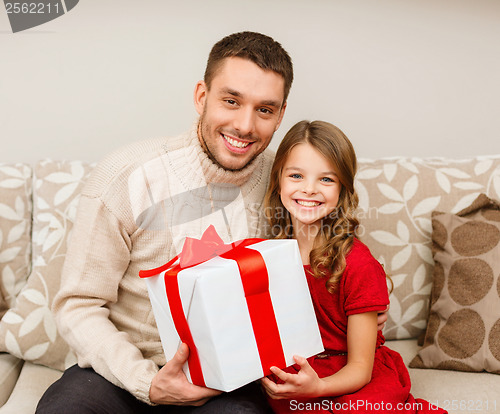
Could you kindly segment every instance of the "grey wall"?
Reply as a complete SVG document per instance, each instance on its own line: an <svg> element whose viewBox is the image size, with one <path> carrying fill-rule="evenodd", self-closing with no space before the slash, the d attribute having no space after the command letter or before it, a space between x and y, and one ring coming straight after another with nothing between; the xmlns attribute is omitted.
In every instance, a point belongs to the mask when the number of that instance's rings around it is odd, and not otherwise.
<svg viewBox="0 0 500 414"><path fill-rule="evenodd" d="M196 119L191 97L194 85L202 76L211 45L228 33L244 30L261 31L274 37L290 52L295 64L295 79L284 121L272 144L273 149L290 126L302 119L323 119L338 125L351 138L360 157L399 156L440 156L463 158L500 152L500 2L496 0L257 0L248 1L83 0L68 14L36 28L12 34L2 1L0 8L0 162L32 162L41 158L98 160L114 148L138 139L180 133Z"/></svg>

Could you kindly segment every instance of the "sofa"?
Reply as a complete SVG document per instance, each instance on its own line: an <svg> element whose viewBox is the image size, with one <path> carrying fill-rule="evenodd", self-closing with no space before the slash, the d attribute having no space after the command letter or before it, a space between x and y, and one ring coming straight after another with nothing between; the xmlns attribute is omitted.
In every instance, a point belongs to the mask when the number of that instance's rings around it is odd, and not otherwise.
<svg viewBox="0 0 500 414"><path fill-rule="evenodd" d="M499 211L494 201L500 199L500 156L484 156L461 160L438 158L406 158L360 159L356 181L359 198L360 237L383 265L393 284L389 318L384 330L387 346L399 352L409 368L413 396L431 401L452 413L500 412L500 272L494 263L500 264L500 246L494 229L500 229ZM43 160L33 165L0 163L0 414L33 413L42 393L62 375L62 371L76 362L75 355L60 336L50 309L53 298L59 287L60 274L76 211L79 193L94 165L80 161L61 161ZM461 258L449 252L454 249L462 254ZM476 265L493 260L493 265ZM485 274L475 270L485 267ZM488 239L488 247L481 241Z"/></svg>

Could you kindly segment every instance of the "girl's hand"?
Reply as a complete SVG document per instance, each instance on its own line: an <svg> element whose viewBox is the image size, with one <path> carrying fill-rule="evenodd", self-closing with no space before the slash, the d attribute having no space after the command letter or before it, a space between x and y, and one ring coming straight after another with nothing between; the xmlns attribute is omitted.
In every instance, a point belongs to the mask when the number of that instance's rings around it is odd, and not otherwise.
<svg viewBox="0 0 500 414"><path fill-rule="evenodd" d="M284 382L283 384L276 384L268 378L263 378L261 382L266 392L270 398L275 399L308 398L314 397L322 395L321 390L323 384L323 380L319 378L317 374L305 358L298 356L294 356L295 361L300 367L298 374L289 374L276 367L271 367L271 372Z"/></svg>

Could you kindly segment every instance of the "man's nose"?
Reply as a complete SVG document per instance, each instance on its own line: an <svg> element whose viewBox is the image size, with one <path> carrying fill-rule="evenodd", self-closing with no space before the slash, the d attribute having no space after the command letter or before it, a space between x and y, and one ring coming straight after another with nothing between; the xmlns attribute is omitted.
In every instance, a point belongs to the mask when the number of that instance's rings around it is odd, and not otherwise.
<svg viewBox="0 0 500 414"><path fill-rule="evenodd" d="M239 133L243 137L253 134L255 126L255 112L249 108L241 108L238 113L234 122L234 127Z"/></svg>

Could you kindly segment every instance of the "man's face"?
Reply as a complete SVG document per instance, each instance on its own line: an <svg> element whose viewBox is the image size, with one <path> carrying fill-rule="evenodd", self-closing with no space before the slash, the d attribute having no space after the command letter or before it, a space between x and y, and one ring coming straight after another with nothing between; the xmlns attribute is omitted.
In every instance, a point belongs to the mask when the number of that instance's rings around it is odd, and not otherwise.
<svg viewBox="0 0 500 414"><path fill-rule="evenodd" d="M256 64L246 59L233 57L225 59L213 79L209 91L203 80L197 83L194 96L196 110L200 115L200 124L199 137L203 147L213 161L228 170L238 170L243 168L248 164L269 145L273 135L280 125L286 106L284 102L284 80L282 76L272 71L259 68Z"/></svg>

